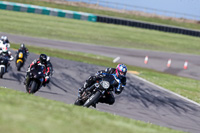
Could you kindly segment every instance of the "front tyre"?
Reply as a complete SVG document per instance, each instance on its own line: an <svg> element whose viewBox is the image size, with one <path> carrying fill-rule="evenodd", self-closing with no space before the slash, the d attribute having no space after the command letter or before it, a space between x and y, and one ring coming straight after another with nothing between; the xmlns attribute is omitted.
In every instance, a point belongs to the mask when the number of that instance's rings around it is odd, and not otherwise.
<svg viewBox="0 0 200 133"><path fill-rule="evenodd" d="M1 67L0 74L0 78L3 78L4 73L4 69L5 68Z"/></svg>
<svg viewBox="0 0 200 133"><path fill-rule="evenodd" d="M96 104L96 103L99 99L101 95L102 94L98 91L90 97L84 104L83 106L86 107L88 107L94 104Z"/></svg>
<svg viewBox="0 0 200 133"><path fill-rule="evenodd" d="M36 81L31 81L28 87L28 93L31 94L35 93L37 91L38 85Z"/></svg>
<svg viewBox="0 0 200 133"><path fill-rule="evenodd" d="M17 64L17 71L20 71L22 64L22 62L20 60Z"/></svg>

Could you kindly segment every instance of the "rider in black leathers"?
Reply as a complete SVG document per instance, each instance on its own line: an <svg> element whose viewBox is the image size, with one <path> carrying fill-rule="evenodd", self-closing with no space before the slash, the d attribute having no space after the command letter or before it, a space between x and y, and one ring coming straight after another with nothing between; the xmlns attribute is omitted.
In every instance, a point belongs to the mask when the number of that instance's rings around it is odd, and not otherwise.
<svg viewBox="0 0 200 133"><path fill-rule="evenodd" d="M45 79L43 83L43 86L46 86L50 81L50 76L49 78L50 73L50 69L48 65L47 64L47 55L45 54L40 54L39 58L34 60L29 66L27 72L26 77L25 75L24 85L26 85L26 81L28 76L30 72L30 68L31 69L33 65L40 64L44 65L45 67L44 72L43 70L44 75L44 79Z"/></svg>
<svg viewBox="0 0 200 133"><path fill-rule="evenodd" d="M101 78L106 74L113 74L117 77L116 81L118 82L118 87L117 85L114 89L115 94L120 94L123 90L126 84L126 79L127 67L123 64L118 64L116 68L108 68L104 70L99 71L94 75L96 76L90 76L86 81L84 84L84 86L79 89L79 97L81 96L85 89L89 87L96 82L97 79ZM115 100L115 98L112 92L110 91L109 93L105 93L105 97L100 98L99 101L99 102L104 103L106 103L110 105L114 104Z"/></svg>

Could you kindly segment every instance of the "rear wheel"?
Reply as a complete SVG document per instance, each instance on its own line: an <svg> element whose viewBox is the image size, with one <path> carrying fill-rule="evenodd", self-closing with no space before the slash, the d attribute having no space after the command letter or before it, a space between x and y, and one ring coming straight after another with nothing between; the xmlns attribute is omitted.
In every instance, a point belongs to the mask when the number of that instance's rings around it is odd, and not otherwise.
<svg viewBox="0 0 200 133"><path fill-rule="evenodd" d="M97 103L99 99L101 95L102 94L98 91L90 97L84 104L83 106L86 107L88 107L92 105L96 104L96 101Z"/></svg>

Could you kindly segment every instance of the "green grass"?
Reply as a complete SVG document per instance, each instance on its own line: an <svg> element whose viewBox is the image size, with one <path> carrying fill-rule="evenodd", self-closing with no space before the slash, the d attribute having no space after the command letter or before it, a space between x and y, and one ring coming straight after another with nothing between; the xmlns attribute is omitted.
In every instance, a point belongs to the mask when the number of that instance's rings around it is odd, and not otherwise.
<svg viewBox="0 0 200 133"><path fill-rule="evenodd" d="M96 14L111 16L116 17L122 17L122 18L138 20L143 21L157 23L168 25L170 25L182 27L187 28L196 29L200 30L200 24L196 24L180 22L173 21L172 19L164 20L157 17L146 17L133 15L121 13L118 13L110 11L105 11L96 9L92 9L83 7L79 7L66 5L60 4L56 4L53 2L45 2L41 0L4 0L7 1L16 2L30 4L43 6L62 9L68 10L79 11L91 13Z"/></svg>
<svg viewBox="0 0 200 133"><path fill-rule="evenodd" d="M128 70L129 71L137 71L141 74L139 76L147 80L165 88L174 92L190 99L199 103L200 103L200 81L191 79L168 74L148 69L136 67L128 65L127 64ZM107 67L116 67L118 63L114 63L112 62L113 58L108 58L101 56L96 56L91 54L87 54L78 52L72 52L63 50L59 50L41 47L35 47L28 45L27 47L29 48L31 53L32 52L37 54L44 53L48 55L48 56L61 58L64 59L77 61L86 63L99 65ZM16 49L19 48L19 45L13 44L12 43L11 47Z"/></svg>
<svg viewBox="0 0 200 133"><path fill-rule="evenodd" d="M178 34L174 34L156 31L152 30L148 30L123 26L109 24L97 23L76 20L42 15L17 12L10 11L0 10L0 18L5 18L0 21L1 26L0 31L3 32L18 34L30 36L48 38L52 39L65 40L79 42L94 44L99 45L103 45L117 47L129 48L146 49L151 50L166 51L183 53L200 54L199 46L200 38L182 35Z"/></svg>
<svg viewBox="0 0 200 133"><path fill-rule="evenodd" d="M64 133L68 132L73 133L101 133L105 132L114 133L161 133L159 132L166 133L181 133L180 131L176 131L171 129L154 125L150 123L146 123L114 115L107 113L81 107L74 106L59 102L32 95L18 91L12 90L5 88L0 88L0 132L3 133Z"/></svg>

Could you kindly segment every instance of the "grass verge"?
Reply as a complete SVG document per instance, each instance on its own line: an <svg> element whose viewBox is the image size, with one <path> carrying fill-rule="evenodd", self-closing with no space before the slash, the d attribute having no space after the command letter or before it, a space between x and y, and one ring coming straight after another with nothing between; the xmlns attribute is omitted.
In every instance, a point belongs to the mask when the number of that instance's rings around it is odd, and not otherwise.
<svg viewBox="0 0 200 133"><path fill-rule="evenodd" d="M158 85L174 92L190 99L199 103L200 103L200 81L187 78L181 77L176 76L148 69L127 65L129 71L137 71L141 74L139 76L145 79ZM85 54L78 52L72 52L63 50L59 50L41 47L35 47L28 45L30 46L26 46L29 48L30 52L37 53L37 54L44 53L52 57L56 57L64 59L77 61L92 64L108 67L115 67L118 65L117 64L112 62L113 58L108 58L101 56L97 56L90 54ZM13 44L12 43L11 47L16 49L19 48L19 45Z"/></svg>
<svg viewBox="0 0 200 133"><path fill-rule="evenodd" d="M124 133L161 133L159 132L166 133L181 133L180 131L176 131L171 129L154 125L150 123L146 123L129 119L103 112L96 111L96 110L79 107L43 98L13 90L5 88L0 88L0 107L1 105L0 114L0 132L3 133L64 133L68 132L73 133L89 133L87 132L96 133L102 133L104 132L115 133L119 132Z"/></svg>
<svg viewBox="0 0 200 133"><path fill-rule="evenodd" d="M61 40L65 40L85 43L115 47L132 48L153 50L162 51L166 51L184 53L196 54L200 54L199 47L200 38L195 37L156 31L130 27L108 24L90 22L64 18L34 14L1 10L0 11L0 18L5 18L0 21L1 26L0 31L10 33L29 36L40 37Z"/></svg>
<svg viewBox="0 0 200 133"><path fill-rule="evenodd" d="M200 30L200 25L198 24L189 23L173 21L173 19L169 19L165 20L157 17L147 17L134 15L130 14L120 13L110 11L106 11L102 10L94 9L83 7L72 6L68 5L55 3L54 1L47 1L49 2L42 0L6 0L4 1L16 2L20 3L31 4L36 5L49 7L62 9L76 11L86 12L95 14L111 16L115 17L119 17L129 19L131 19L143 21L157 23L168 25L170 25L182 27L187 28L196 29Z"/></svg>

